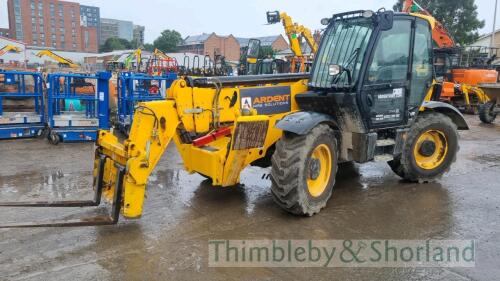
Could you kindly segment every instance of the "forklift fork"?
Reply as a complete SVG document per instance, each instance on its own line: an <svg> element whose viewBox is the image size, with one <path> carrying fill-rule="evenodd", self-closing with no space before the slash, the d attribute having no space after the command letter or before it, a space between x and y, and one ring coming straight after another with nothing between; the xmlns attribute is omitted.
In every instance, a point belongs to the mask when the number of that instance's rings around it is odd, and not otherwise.
<svg viewBox="0 0 500 281"><path fill-rule="evenodd" d="M122 185L125 172L125 168L117 164L115 164L117 168L117 178L115 182L113 201L111 211L109 215L102 216L98 216L68 220L56 220L38 223L37 222L15 223L2 225L0 223L0 228L19 228L42 227L67 227L86 226L109 225L113 225L117 223L119 219L122 199ZM95 187L95 191L93 200L89 200L75 201L76 200L66 201L12 202L0 202L0 207L59 207L93 207L101 205L101 196L103 191L104 179L104 170L107 157L99 153L97 175L97 179L94 183Z"/></svg>

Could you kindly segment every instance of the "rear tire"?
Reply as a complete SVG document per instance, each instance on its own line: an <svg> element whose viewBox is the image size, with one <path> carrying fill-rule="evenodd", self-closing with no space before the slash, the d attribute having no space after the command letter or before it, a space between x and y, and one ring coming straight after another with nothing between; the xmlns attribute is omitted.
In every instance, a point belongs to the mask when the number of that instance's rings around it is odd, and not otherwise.
<svg viewBox="0 0 500 281"><path fill-rule="evenodd" d="M403 149L401 154L388 162L392 170L403 179L414 182L428 182L440 177L449 170L450 166L456 159L456 155L459 148L457 127L448 116L440 113L432 112L427 113L423 113L418 118L411 128L403 145Z"/></svg>
<svg viewBox="0 0 500 281"><path fill-rule="evenodd" d="M497 114L493 112L495 105L495 103L491 101L488 102L479 106L479 116L480 120L484 123L489 124L493 123L496 118Z"/></svg>
<svg viewBox="0 0 500 281"><path fill-rule="evenodd" d="M304 215L311 216L319 212L322 208L326 206L327 200L331 197L338 165L337 154L337 143L334 132L328 125L320 124L311 130L311 132L303 136L285 132L276 145L276 150L272 158L272 164L271 179L272 183L271 190L274 200L280 207L289 212L298 215Z"/></svg>

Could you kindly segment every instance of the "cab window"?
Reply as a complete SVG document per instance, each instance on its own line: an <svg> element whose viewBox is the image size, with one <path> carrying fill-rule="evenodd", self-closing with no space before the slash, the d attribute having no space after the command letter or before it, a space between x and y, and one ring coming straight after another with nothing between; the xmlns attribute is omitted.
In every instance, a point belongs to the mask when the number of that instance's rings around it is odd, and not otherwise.
<svg viewBox="0 0 500 281"><path fill-rule="evenodd" d="M403 80L407 80L409 54L410 48L411 24L411 20L395 20L392 30L382 31L377 41L373 57L369 67L369 71L366 84L380 84Z"/></svg>

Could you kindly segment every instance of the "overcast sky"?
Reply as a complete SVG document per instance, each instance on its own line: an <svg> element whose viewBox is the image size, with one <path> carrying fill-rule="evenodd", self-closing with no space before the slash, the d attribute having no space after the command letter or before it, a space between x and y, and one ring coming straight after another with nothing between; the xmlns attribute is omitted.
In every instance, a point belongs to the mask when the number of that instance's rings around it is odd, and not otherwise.
<svg viewBox="0 0 500 281"><path fill-rule="evenodd" d="M101 17L129 20L146 27L146 42L151 42L165 29L174 29L180 32L183 36L214 32L221 35L232 34L236 36L247 37L263 36L283 33L283 28L280 24L272 25L265 25L266 21L265 13L269 10L279 10L287 12L295 21L313 29L317 29L321 27L319 23L321 18L330 16L335 13L360 9L369 9L376 10L382 7L390 9L397 0L307 0L248 0L244 1L236 0L189 0L179 1L157 0L74 0L82 4L97 6L101 8ZM486 20L486 25L480 33L492 32L494 0L475 0L478 7L479 18ZM8 26L7 13L7 0L0 0L0 26L4 27ZM500 18L497 19L497 29L500 25ZM498 13L500 17L500 7Z"/></svg>

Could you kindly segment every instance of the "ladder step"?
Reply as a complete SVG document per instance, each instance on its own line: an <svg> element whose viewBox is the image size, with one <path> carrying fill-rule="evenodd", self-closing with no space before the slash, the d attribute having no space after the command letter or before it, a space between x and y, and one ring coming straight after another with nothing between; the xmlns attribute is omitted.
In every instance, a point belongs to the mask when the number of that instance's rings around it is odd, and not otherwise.
<svg viewBox="0 0 500 281"><path fill-rule="evenodd" d="M377 162L386 162L392 160L393 160L394 157L392 155L388 154L380 154L382 155L377 155L374 157L374 161Z"/></svg>
<svg viewBox="0 0 500 281"><path fill-rule="evenodd" d="M380 147L384 146L388 146L395 145L395 140L393 139L381 139L376 141L376 146Z"/></svg>

